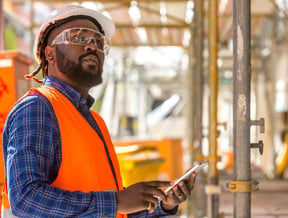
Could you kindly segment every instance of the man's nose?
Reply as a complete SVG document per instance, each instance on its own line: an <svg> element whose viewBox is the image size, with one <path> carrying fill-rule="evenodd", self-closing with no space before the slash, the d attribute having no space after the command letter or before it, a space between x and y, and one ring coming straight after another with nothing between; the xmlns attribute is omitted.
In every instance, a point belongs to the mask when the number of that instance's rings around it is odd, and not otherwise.
<svg viewBox="0 0 288 218"><path fill-rule="evenodd" d="M98 50L99 49L96 44L96 40L92 37L91 37L86 44L85 49L86 50Z"/></svg>

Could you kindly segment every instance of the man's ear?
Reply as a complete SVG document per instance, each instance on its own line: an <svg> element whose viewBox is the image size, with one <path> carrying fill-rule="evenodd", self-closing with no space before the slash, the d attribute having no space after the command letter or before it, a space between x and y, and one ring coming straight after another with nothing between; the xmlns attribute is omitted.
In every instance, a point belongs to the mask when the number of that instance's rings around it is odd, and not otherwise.
<svg viewBox="0 0 288 218"><path fill-rule="evenodd" d="M53 63L55 62L54 55L54 48L50 46L46 46L45 51L45 55L46 59L49 63Z"/></svg>

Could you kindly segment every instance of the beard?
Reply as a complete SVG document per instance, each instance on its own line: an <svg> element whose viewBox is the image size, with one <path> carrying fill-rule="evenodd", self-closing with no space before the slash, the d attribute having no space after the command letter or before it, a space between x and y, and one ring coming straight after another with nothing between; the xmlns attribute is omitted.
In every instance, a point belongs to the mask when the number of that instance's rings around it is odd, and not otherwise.
<svg viewBox="0 0 288 218"><path fill-rule="evenodd" d="M97 56L95 51L91 51L86 53L86 54L79 57L79 59L78 63L75 62L66 57L64 53L62 52L56 47L56 54L57 66L61 73L65 75L73 81L83 86L90 87L92 87L102 83L102 64L100 67L100 62L98 56ZM88 65L87 68L89 69L84 69L83 64L83 58L90 55L93 55L97 57L99 63L98 67L94 65Z"/></svg>

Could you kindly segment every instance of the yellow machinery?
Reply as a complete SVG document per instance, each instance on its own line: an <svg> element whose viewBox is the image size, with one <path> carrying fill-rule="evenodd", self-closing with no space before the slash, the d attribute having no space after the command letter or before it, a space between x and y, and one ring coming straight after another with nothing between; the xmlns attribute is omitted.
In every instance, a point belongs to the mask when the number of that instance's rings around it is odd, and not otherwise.
<svg viewBox="0 0 288 218"><path fill-rule="evenodd" d="M133 184L140 181L160 179L161 180L169 180L171 181L182 175L184 171L183 163L182 150L182 143L181 139L175 139L163 138L165 139L153 140L120 140L114 141L114 143L120 164L121 171L125 186Z"/></svg>
<svg viewBox="0 0 288 218"><path fill-rule="evenodd" d="M133 184L139 181L151 180L155 180L158 176L160 166L164 163L164 158L160 157L158 150L154 147L140 145L135 144L135 145L124 146L116 147L116 151L120 165L121 169L121 174L123 178L123 185L128 186Z"/></svg>

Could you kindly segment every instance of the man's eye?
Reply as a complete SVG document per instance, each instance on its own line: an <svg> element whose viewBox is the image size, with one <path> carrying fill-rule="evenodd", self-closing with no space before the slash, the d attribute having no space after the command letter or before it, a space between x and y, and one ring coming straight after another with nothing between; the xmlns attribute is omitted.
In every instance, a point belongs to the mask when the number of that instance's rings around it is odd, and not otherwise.
<svg viewBox="0 0 288 218"><path fill-rule="evenodd" d="M96 39L97 47L99 48L103 48L103 40L99 39Z"/></svg>
<svg viewBox="0 0 288 218"><path fill-rule="evenodd" d="M83 42L85 37L82 35L78 35L80 34L76 35L75 35L71 37L71 42L78 43L79 43Z"/></svg>

